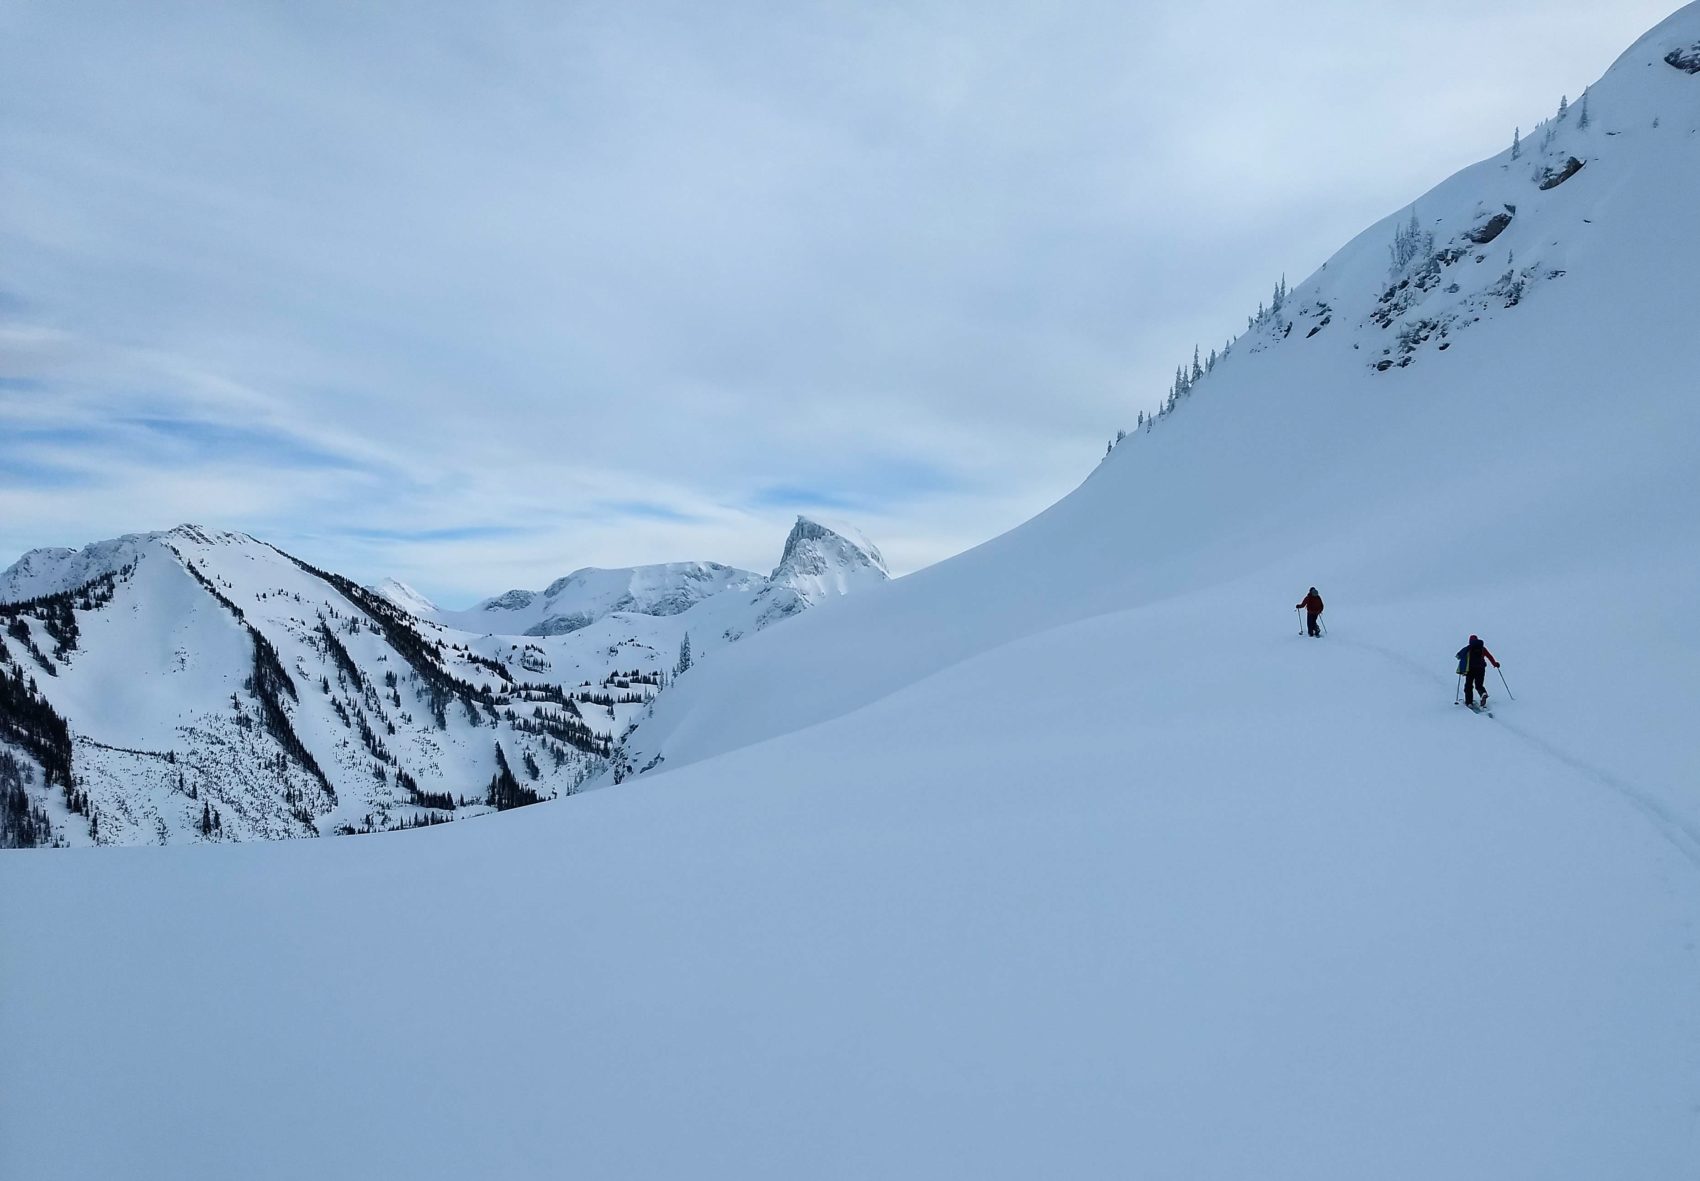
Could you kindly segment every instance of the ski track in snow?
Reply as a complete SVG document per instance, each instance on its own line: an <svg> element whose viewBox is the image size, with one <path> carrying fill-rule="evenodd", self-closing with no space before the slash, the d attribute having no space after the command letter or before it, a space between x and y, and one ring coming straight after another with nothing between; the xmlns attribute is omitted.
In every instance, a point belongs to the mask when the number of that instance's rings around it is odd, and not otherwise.
<svg viewBox="0 0 1700 1181"><path fill-rule="evenodd" d="M1552 760L1582 775L1619 796L1644 816L1682 855L1696 870L1700 870L1700 827L1685 819L1663 804L1654 793L1594 764L1523 727L1512 723L1497 715L1489 714L1500 728ZM1420 662L1396 650L1363 640L1343 639L1340 644L1378 655L1428 684L1444 686L1445 680Z"/></svg>

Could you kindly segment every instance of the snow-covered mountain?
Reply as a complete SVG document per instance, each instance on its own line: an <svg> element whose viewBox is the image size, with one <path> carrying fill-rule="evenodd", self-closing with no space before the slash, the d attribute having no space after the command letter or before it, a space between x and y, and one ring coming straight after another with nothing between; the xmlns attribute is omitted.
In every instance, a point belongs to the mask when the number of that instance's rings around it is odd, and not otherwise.
<svg viewBox="0 0 1700 1181"><path fill-rule="evenodd" d="M890 576L882 556L876 546L852 527L836 523L831 527L800 515L786 541L781 560L768 578L772 586L793 591L804 603L811 605L886 581Z"/></svg>
<svg viewBox="0 0 1700 1181"><path fill-rule="evenodd" d="M0 1165L19 1176L120 1176L149 1144L192 1175L1357 1178L1688 1179L1700 1174L1700 939L1700 614L1695 307L1700 301L1700 4L1690 4L1637 42L1564 118L1416 199L1335 254L1065 499L1023 526L952 560L729 646L661 696L624 746L636 778L513 817L375 841L0 857L6 917L0 1076L9 1116ZM1453 651L1474 631L1503 662L1492 720L1454 706ZM1326 598L1327 639L1303 638L1292 606L1311 584Z"/></svg>
<svg viewBox="0 0 1700 1181"><path fill-rule="evenodd" d="M541 592L514 589L484 601L465 611L435 611L436 620L463 631L535 636L561 635L584 628L615 612L661 616L676 615L719 593L759 590L765 583L760 575L712 562L680 562L613 569L583 568L556 580Z"/></svg>
<svg viewBox="0 0 1700 1181"><path fill-rule="evenodd" d="M30 776L10 797L16 820L0 836L11 843L125 844L288 837L432 823L571 792L603 768L626 773L618 740L676 670L688 634L695 659L811 604L791 587L706 562L575 573L549 588L541 635L460 632L432 619L455 619L394 579L368 589L307 565L251 537L186 525L167 532L131 535L82 548L33 551L0 576L0 681L0 743ZM867 581L831 564L857 561L862 549L801 521L823 551L811 566L845 592ZM588 618L570 630L551 626L567 610ZM461 614L485 625L508 617L477 609Z"/></svg>
<svg viewBox="0 0 1700 1181"><path fill-rule="evenodd" d="M440 610L430 599L405 582L391 578L385 578L367 588L408 613L423 619L433 619Z"/></svg>

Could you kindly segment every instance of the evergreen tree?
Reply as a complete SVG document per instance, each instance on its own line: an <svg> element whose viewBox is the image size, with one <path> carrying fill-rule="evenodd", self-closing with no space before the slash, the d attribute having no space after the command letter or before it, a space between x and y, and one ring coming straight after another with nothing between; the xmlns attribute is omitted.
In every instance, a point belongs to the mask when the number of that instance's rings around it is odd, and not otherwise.
<svg viewBox="0 0 1700 1181"><path fill-rule="evenodd" d="M501 745L497 743L495 749L497 768L487 790L486 802L499 810L506 810L540 802L540 797L529 789L522 786L512 772Z"/></svg>
<svg viewBox="0 0 1700 1181"><path fill-rule="evenodd" d="M1566 117L1569 107L1567 96L1561 96L1561 100L1557 112L1557 119L1562 120Z"/></svg>
<svg viewBox="0 0 1700 1181"><path fill-rule="evenodd" d="M1395 275L1417 259L1425 258L1433 253L1433 233L1422 229L1413 205L1410 219L1406 226L1396 232L1394 241L1390 247L1392 270Z"/></svg>
<svg viewBox="0 0 1700 1181"><path fill-rule="evenodd" d="M1579 130L1584 130L1588 128L1591 122L1588 99L1591 87L1585 89L1580 99L1577 125Z"/></svg>
<svg viewBox="0 0 1700 1181"><path fill-rule="evenodd" d="M689 634L687 631L682 640L674 672L676 676L688 671L692 667L693 659Z"/></svg>
<svg viewBox="0 0 1700 1181"><path fill-rule="evenodd" d="M1522 148L1520 134L1520 127L1514 129L1514 138L1511 153L1511 158L1515 160L1520 158Z"/></svg>

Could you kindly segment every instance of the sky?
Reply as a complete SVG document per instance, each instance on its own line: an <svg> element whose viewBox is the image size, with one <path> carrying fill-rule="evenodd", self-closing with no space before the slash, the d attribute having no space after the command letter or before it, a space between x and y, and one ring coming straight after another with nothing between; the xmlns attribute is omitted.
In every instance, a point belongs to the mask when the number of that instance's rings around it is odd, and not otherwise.
<svg viewBox="0 0 1700 1181"><path fill-rule="evenodd" d="M77 4L0 0L0 567L26 551L192 522L246 531L362 581L398 576L449 607L587 567L704 558L767 571L798 513L849 520L878 542L896 573L927 565L1012 528L1077 486L1103 454L1108 437L1160 402L1176 363L1233 335L1283 274L1296 284L1353 236L1574 98L1676 0L1464 2L900 3Z"/></svg>

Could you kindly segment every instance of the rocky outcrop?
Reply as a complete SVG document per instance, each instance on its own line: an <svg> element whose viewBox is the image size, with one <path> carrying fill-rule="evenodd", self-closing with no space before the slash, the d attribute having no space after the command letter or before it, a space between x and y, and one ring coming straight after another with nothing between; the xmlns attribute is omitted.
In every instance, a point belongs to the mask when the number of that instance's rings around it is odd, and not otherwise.
<svg viewBox="0 0 1700 1181"><path fill-rule="evenodd" d="M1690 74L1700 74L1700 41L1689 47L1673 49L1664 58L1665 62L1675 68Z"/></svg>
<svg viewBox="0 0 1700 1181"><path fill-rule="evenodd" d="M889 580L889 572L877 547L848 526L829 527L811 518L799 516L788 537L780 561L768 580L773 586L792 590L811 605L827 598L848 593L852 588Z"/></svg>
<svg viewBox="0 0 1700 1181"><path fill-rule="evenodd" d="M1585 162L1571 155L1561 167L1555 169L1550 167L1544 170L1538 182L1538 187L1544 191L1558 187L1577 173L1584 167Z"/></svg>
<svg viewBox="0 0 1700 1181"><path fill-rule="evenodd" d="M1476 224L1466 235L1471 242L1478 245L1488 244L1500 235L1511 223L1514 215L1509 211L1501 211Z"/></svg>

